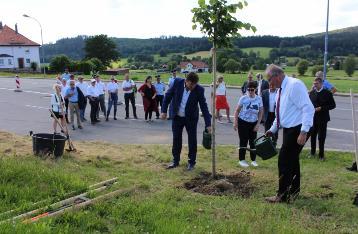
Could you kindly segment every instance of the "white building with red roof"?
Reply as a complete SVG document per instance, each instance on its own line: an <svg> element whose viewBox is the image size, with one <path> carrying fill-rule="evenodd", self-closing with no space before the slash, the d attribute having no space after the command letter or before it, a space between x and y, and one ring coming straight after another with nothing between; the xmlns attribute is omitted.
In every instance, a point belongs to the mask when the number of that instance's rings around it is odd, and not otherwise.
<svg viewBox="0 0 358 234"><path fill-rule="evenodd" d="M38 69L40 68L40 59L39 52L40 44L37 43L27 38L19 33L16 24L14 30L6 25L3 26L1 21L0 24L0 70L4 69L9 70L27 70L31 69L31 63L36 61Z"/></svg>
<svg viewBox="0 0 358 234"><path fill-rule="evenodd" d="M199 61L191 61L189 62L181 62L179 66L180 66L181 72L181 73L196 72L200 73L201 72L209 72L209 67L205 62Z"/></svg>

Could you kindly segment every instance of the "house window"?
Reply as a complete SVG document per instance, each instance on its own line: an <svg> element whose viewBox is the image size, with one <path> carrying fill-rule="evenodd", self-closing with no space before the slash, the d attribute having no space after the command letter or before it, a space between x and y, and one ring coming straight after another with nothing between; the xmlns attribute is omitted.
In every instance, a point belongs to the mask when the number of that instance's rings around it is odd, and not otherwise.
<svg viewBox="0 0 358 234"><path fill-rule="evenodd" d="M8 64L11 65L12 65L12 59L8 59Z"/></svg>
<svg viewBox="0 0 358 234"><path fill-rule="evenodd" d="M4 59L0 59L0 64L1 66L4 65Z"/></svg>
<svg viewBox="0 0 358 234"><path fill-rule="evenodd" d="M25 52L27 54L31 53L30 52L29 49L26 49Z"/></svg>
<svg viewBox="0 0 358 234"><path fill-rule="evenodd" d="M26 59L26 63L30 64L28 63L30 63L30 59Z"/></svg>

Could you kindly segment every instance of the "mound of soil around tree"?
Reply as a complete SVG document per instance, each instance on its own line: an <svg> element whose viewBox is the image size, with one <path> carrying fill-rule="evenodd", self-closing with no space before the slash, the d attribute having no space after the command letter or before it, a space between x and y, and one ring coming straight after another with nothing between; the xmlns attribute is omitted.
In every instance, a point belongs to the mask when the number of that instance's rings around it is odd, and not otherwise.
<svg viewBox="0 0 358 234"><path fill-rule="evenodd" d="M250 182L251 178L250 172L245 171L241 171L241 172L230 174L231 175L217 174L217 178L213 178L211 173L207 172L201 172L199 175L188 182L184 183L184 187L188 190L198 193L209 195L221 196L224 195L236 195L241 196L246 198L251 196L255 188Z"/></svg>

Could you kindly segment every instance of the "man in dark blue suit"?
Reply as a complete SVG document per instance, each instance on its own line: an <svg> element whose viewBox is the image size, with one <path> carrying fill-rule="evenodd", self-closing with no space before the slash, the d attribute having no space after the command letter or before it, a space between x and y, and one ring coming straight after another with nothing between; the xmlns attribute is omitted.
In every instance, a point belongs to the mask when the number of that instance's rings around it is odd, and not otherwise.
<svg viewBox="0 0 358 234"><path fill-rule="evenodd" d="M170 115L173 116L172 124L173 140L172 152L173 158L173 162L168 165L167 169L172 169L179 166L180 156L182 145L182 136L183 128L185 127L188 134L188 139L189 151L188 155L189 159L187 168L189 171L194 169L196 163L197 145L197 125L199 117L199 112L198 103L199 105L204 117L206 130L211 133L211 115L210 115L204 94L204 88L198 84L199 78L196 73L190 72L186 79L176 78L166 94L162 106L162 119L166 119L168 106L170 102L172 106Z"/></svg>

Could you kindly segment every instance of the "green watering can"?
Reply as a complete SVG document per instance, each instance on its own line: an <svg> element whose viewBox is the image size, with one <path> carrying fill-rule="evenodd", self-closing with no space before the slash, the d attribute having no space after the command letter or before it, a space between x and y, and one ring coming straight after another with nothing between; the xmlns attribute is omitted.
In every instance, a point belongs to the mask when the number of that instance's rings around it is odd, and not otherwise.
<svg viewBox="0 0 358 234"><path fill-rule="evenodd" d="M211 149L212 142L211 133L208 133L207 130L204 130L203 133L202 144L205 149Z"/></svg>
<svg viewBox="0 0 358 234"><path fill-rule="evenodd" d="M264 160L265 160L269 159L273 157L278 153L276 148L276 144L273 142L271 137L268 137L264 135L255 140L254 142L255 146L255 149L251 149L246 147L240 147L241 149L245 149L252 152L256 152L256 154Z"/></svg>

